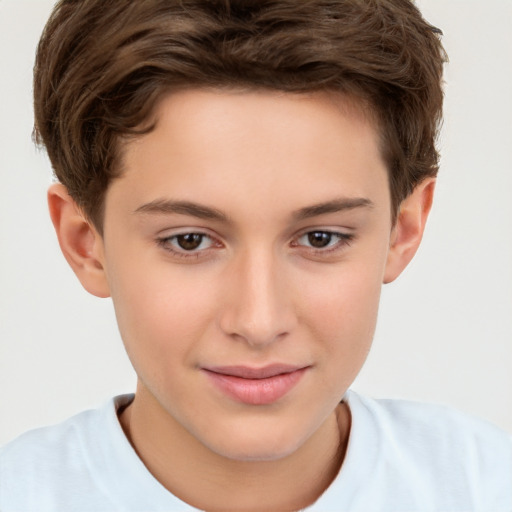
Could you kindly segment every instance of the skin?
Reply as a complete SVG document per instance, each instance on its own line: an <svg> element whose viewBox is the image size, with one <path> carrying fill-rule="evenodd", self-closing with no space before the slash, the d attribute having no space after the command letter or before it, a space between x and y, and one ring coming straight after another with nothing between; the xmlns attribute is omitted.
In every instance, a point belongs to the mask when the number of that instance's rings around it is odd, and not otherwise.
<svg viewBox="0 0 512 512"><path fill-rule="evenodd" d="M295 510L309 505L325 490L340 468L350 433L350 411L340 400L360 370L370 348L376 322L381 284L395 279L412 258L420 242L432 199L434 181L426 179L402 204L396 225L392 226L387 172L379 151L379 138L373 122L345 97L320 93L297 95L273 92L222 92L211 90L187 90L164 97L156 111L157 127L149 134L124 144L122 176L111 184L106 195L103 237L81 213L62 185L54 185L49 192L50 211L64 255L87 290L100 297L112 296L123 341L139 379L135 400L121 415L121 424L138 454L155 477L178 497L203 510ZM214 386L203 369L235 364L259 369L275 362L306 368L299 382L283 397L271 404L251 405L234 400ZM198 248L183 247L186 233L200 234ZM326 247L312 246L320 240Z"/></svg>

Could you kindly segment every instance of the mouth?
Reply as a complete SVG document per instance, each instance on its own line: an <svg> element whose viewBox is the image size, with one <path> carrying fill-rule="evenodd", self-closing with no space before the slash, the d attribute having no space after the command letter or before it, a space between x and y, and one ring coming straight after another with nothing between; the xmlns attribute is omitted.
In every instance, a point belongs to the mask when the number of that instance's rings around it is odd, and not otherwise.
<svg viewBox="0 0 512 512"><path fill-rule="evenodd" d="M282 364L275 364L260 368L241 366L208 367L202 369L214 386L224 394L235 401L250 405L268 405L276 402L285 396L298 384L302 377L310 367L306 366L294 366Z"/></svg>

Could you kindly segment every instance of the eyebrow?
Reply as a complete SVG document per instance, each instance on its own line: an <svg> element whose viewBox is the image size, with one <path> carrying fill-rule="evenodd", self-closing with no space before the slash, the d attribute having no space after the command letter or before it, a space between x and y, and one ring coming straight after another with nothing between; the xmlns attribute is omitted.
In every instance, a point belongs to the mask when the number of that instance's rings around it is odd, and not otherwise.
<svg viewBox="0 0 512 512"><path fill-rule="evenodd" d="M214 220L226 222L228 221L228 217L222 212L214 208L188 201L177 201L160 199L145 204L136 209L134 213L157 214L177 214L186 215L208 220Z"/></svg>
<svg viewBox="0 0 512 512"><path fill-rule="evenodd" d="M229 222L228 216L218 209L188 201L179 201L159 199L145 204L136 209L134 213L151 214L181 214L208 220L214 220L222 222ZM292 217L295 221L303 220L322 215L360 208L371 208L375 205L372 201L366 198L339 198L329 201L320 203L305 207L293 212Z"/></svg>
<svg viewBox="0 0 512 512"><path fill-rule="evenodd" d="M326 202L320 203L303 208L300 209L293 213L293 218L296 220L303 220L322 215L360 208L373 208L374 204L372 201L366 198L339 198Z"/></svg>

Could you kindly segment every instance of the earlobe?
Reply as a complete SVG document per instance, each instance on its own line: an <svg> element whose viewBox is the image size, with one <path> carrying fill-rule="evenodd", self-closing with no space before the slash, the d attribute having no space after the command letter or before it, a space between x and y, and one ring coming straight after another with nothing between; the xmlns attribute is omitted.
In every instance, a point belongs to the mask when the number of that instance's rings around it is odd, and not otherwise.
<svg viewBox="0 0 512 512"><path fill-rule="evenodd" d="M394 281L411 261L419 246L422 238L426 223L432 204L435 185L435 178L428 178L419 184L407 198L402 202L396 223L391 236L391 241L383 280L384 284Z"/></svg>
<svg viewBox="0 0 512 512"><path fill-rule="evenodd" d="M101 236L94 227L84 216L76 204L62 184L53 184L48 191L48 202L50 214L58 239L62 253L84 287L90 293L99 297L106 297L110 295L104 264L104 256L103 241Z"/></svg>

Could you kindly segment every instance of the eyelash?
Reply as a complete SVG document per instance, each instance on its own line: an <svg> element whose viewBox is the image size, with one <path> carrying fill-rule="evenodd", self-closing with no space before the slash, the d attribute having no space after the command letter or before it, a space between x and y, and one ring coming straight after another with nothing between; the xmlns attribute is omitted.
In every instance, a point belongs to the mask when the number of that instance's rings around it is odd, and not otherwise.
<svg viewBox="0 0 512 512"><path fill-rule="evenodd" d="M308 247L315 254L324 255L339 251L351 244L355 235L351 233L350 234L328 230L318 229L320 230L311 230L301 234L297 239L298 240L311 235L316 234L327 235L331 238L327 246L320 248ZM337 242L331 245L332 238L338 238ZM301 245L293 241L292 246L296 247Z"/></svg>
<svg viewBox="0 0 512 512"><path fill-rule="evenodd" d="M212 247L215 246L215 239L211 236L205 233L201 232L189 231L157 239L157 243L166 251L175 257L193 259L198 259L207 251ZM197 249L188 251L182 248L178 249L172 247L172 241L178 239L178 237L183 237L189 235L193 235L202 237L201 238L200 246L206 238L212 240L212 245L205 249ZM220 242L218 244L220 247Z"/></svg>
<svg viewBox="0 0 512 512"><path fill-rule="evenodd" d="M157 239L158 245L172 255L180 258L197 259L207 254L211 248L221 247L221 243L217 241L214 237L203 232L188 231L170 236ZM292 241L292 247L300 247L299 240L313 234L326 234L331 237L339 239L336 243L320 248L309 247L310 252L314 255L325 255L342 250L353 242L356 235L334 231L326 229L319 229L317 230L310 230L302 233ZM193 235L201 237L200 247L206 238L212 241L209 247L202 249L195 249L188 251L182 248L177 249L172 246L173 241L176 241L180 237L188 235ZM329 239L329 244L332 242Z"/></svg>

